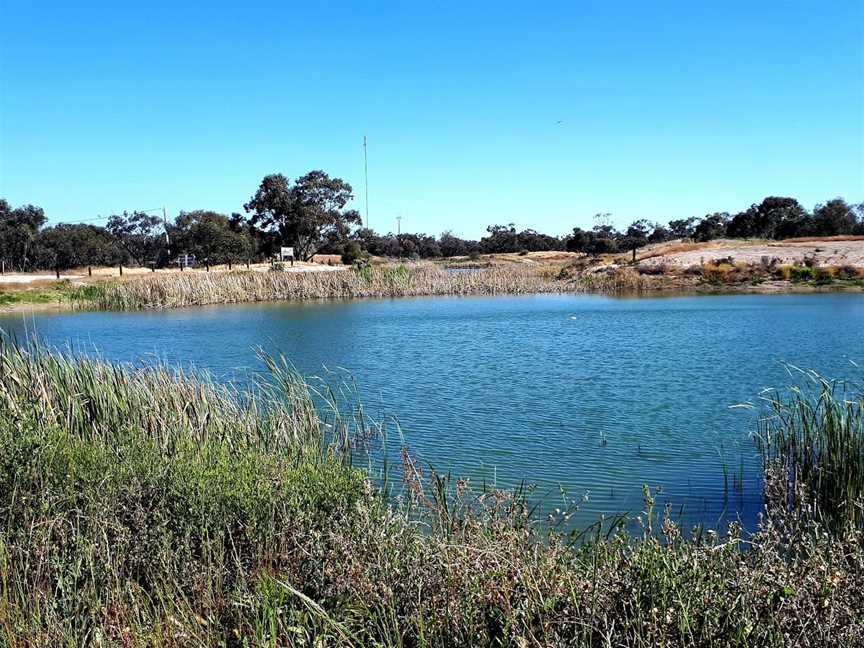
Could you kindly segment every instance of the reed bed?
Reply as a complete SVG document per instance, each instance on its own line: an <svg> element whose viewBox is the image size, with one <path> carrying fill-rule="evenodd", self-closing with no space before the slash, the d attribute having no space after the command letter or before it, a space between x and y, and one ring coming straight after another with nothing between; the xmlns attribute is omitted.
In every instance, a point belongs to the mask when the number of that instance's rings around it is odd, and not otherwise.
<svg viewBox="0 0 864 648"><path fill-rule="evenodd" d="M320 414L314 392L278 360L264 358L271 373L255 395L215 385L207 377L155 367L135 369L3 343L0 347L0 647L9 648L45 646L251 646L850 646L864 643L864 558L860 528L848 524L828 531L796 509L770 511L758 532L744 538L735 524L719 533L680 529L666 512L656 512L652 491L645 489L644 533L628 535L617 525L561 533L532 519L526 493L474 490L464 481L427 473L405 452L406 473L398 505L374 489L365 473L352 467L333 428L352 417Z"/></svg>
<svg viewBox="0 0 864 648"><path fill-rule="evenodd" d="M36 416L36 423L43 428L61 428L71 436L92 441L116 441L127 435L148 439L161 452L172 452L183 447L197 447L210 443L228 444L233 448L260 448L272 451L310 447L321 440L319 432L323 424L308 387L285 361L261 355L272 380L260 384L257 389L241 393L232 387L214 383L208 375L182 371L159 365L137 371L86 357L47 351L35 343L29 351L0 335L0 407L6 414L20 420L27 418L29 407ZM279 389L280 398L273 397L273 389Z"/></svg>
<svg viewBox="0 0 864 648"><path fill-rule="evenodd" d="M448 272L432 264L410 264L393 266L353 268L342 271L297 273L285 272L271 272L191 273L153 276L132 281L107 285L94 302L102 309L125 310L280 300L306 300L451 295L483 295L561 292L572 288L532 269L492 267L471 272L457 273Z"/></svg>
<svg viewBox="0 0 864 648"><path fill-rule="evenodd" d="M857 387L828 380L814 373L807 373L810 384L791 388L787 394L771 393L765 397L770 406L771 415L762 421L757 439L768 470L776 473L774 493L779 505L792 509L812 508L814 516L823 524L835 529L851 525L864 529L864 440L864 391Z"/></svg>

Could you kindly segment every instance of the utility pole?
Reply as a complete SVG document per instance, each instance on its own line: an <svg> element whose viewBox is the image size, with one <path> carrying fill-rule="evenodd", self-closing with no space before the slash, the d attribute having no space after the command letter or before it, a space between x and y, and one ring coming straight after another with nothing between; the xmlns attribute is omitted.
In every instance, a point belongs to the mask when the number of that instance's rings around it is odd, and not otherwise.
<svg viewBox="0 0 864 648"><path fill-rule="evenodd" d="M402 234L401 233L401 221L402 217L400 216L396 216L397 226L397 236Z"/></svg>
<svg viewBox="0 0 864 648"><path fill-rule="evenodd" d="M162 210L163 214L163 223L165 231L165 238L168 258L168 262L170 263L171 253L169 233L168 232L167 213L166 208L163 206Z"/></svg>
<svg viewBox="0 0 864 648"><path fill-rule="evenodd" d="M368 168L367 145L367 138L364 134L363 142L364 156L364 167L365 189L365 224L366 228L371 228L369 218L368 188Z"/></svg>

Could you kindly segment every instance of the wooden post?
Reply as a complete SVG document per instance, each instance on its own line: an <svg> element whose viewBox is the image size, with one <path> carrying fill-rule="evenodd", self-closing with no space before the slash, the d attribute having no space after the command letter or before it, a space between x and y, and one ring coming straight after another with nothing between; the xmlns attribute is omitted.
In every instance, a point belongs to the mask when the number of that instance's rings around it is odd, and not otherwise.
<svg viewBox="0 0 864 648"><path fill-rule="evenodd" d="M632 259L634 263L636 260L636 248L634 247L632 251Z"/></svg>
<svg viewBox="0 0 864 648"><path fill-rule="evenodd" d="M228 261L228 270L231 271L232 269L232 262L230 258Z"/></svg>
<svg viewBox="0 0 864 648"><path fill-rule="evenodd" d="M122 278L123 274L123 268L122 264L119 264L119 274Z"/></svg>
<svg viewBox="0 0 864 648"><path fill-rule="evenodd" d="M88 266L88 276L92 277L92 266Z"/></svg>
<svg viewBox="0 0 864 648"><path fill-rule="evenodd" d="M247 256L246 265L248 271L250 268L250 262L251 262L249 258Z"/></svg>
<svg viewBox="0 0 864 648"><path fill-rule="evenodd" d="M59 266L55 266L55 269L56 277L59 281L60 277L60 271Z"/></svg>
<svg viewBox="0 0 864 648"><path fill-rule="evenodd" d="M205 262L206 272L210 273L210 268L209 257L207 257L206 259L205 257Z"/></svg>

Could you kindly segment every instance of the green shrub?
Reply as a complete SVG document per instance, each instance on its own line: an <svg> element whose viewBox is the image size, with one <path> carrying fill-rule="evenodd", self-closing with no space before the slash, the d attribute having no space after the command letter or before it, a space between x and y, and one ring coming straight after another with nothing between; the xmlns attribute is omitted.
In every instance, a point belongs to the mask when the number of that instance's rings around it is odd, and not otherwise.
<svg viewBox="0 0 864 648"><path fill-rule="evenodd" d="M363 250L357 242L351 241L345 244L342 249L341 260L344 265L351 265L362 258L364 254Z"/></svg>
<svg viewBox="0 0 864 648"><path fill-rule="evenodd" d="M810 281L814 279L815 275L815 271L813 267L807 266L800 266L794 265L789 270L791 282L799 282Z"/></svg>
<svg viewBox="0 0 864 648"><path fill-rule="evenodd" d="M835 272L833 268L823 267L814 267L813 272L814 282L821 284L828 284L834 281Z"/></svg>

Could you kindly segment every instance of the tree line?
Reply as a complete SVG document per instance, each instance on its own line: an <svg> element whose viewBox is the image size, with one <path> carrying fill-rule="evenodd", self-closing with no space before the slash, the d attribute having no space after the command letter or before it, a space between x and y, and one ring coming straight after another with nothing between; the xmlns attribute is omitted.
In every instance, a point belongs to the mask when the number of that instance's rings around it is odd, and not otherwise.
<svg viewBox="0 0 864 648"><path fill-rule="evenodd" d="M486 235L478 240L462 239L448 230L438 236L417 233L381 234L363 226L359 212L346 207L353 197L351 185L318 169L292 181L280 173L266 176L244 207L245 213L222 214L206 210L183 211L168 223L159 215L138 211L111 215L104 226L89 224L60 224L47 227L43 209L29 204L14 208L0 198L0 259L8 270L65 269L98 265L129 265L163 267L176 263L180 255L194 255L199 263L220 264L272 258L282 246L293 246L297 259L309 260L316 254L338 254L348 263L367 255L407 258L431 258L500 253L547 251L585 252L593 255L638 249L648 244L680 239L707 241L721 237L779 239L798 237L864 234L864 204L852 205L837 197L808 211L795 198L769 197L734 216L724 211L657 224L641 218L620 231L611 225L611 214L597 214L592 229L575 228L565 236L553 236L530 229L518 230L514 224L488 226Z"/></svg>

